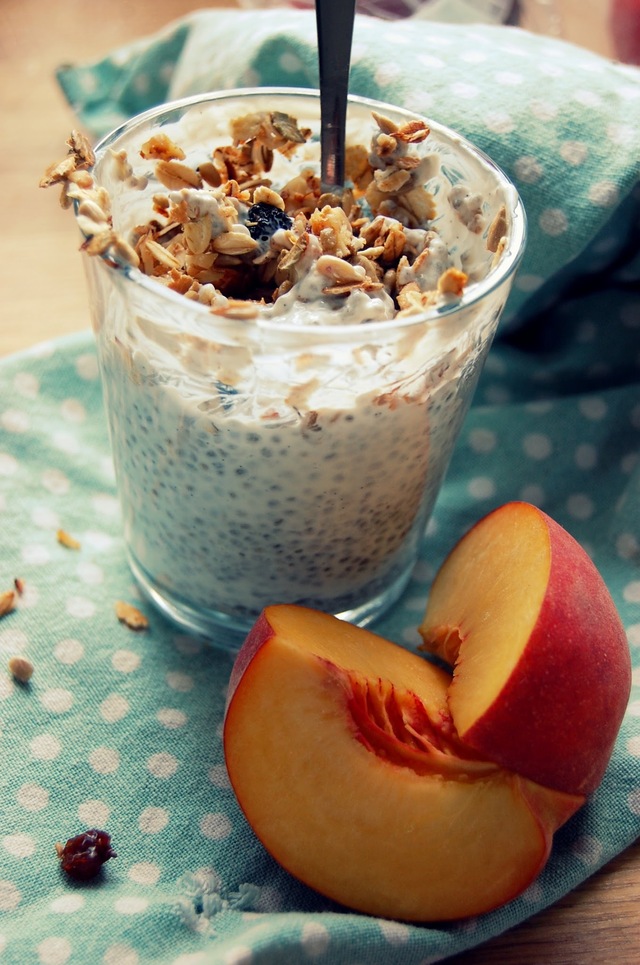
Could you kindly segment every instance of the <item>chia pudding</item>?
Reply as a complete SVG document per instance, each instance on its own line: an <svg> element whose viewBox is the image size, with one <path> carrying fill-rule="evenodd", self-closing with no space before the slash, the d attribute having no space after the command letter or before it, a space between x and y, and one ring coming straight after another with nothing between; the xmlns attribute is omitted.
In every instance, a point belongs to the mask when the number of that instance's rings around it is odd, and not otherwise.
<svg viewBox="0 0 640 965"><path fill-rule="evenodd" d="M453 134L393 107L351 98L345 192L323 189L319 177L319 104L315 92L267 90L210 95L149 112L106 139L93 154L70 141L76 163L60 179L85 236L86 260L98 350L129 561L143 589L165 612L184 625L213 636L220 625L245 631L266 604L295 601L365 624L391 604L406 585L523 247L525 221L515 190L493 164Z"/></svg>

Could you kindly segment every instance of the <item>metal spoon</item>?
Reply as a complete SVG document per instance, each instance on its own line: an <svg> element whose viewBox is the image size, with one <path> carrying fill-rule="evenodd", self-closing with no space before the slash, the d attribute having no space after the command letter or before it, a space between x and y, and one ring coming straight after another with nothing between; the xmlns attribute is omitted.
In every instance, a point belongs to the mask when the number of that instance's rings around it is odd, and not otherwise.
<svg viewBox="0 0 640 965"><path fill-rule="evenodd" d="M316 0L316 18L319 56L320 98L321 112L321 180L324 188L342 187L344 183L345 143L345 133L348 87L355 8L355 0Z"/></svg>

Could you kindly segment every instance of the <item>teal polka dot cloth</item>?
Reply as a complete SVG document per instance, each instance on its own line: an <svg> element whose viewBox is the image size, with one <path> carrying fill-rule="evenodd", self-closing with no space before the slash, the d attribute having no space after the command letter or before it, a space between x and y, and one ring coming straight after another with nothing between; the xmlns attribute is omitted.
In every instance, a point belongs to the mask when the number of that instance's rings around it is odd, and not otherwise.
<svg viewBox="0 0 640 965"><path fill-rule="evenodd" d="M0 592L23 581L15 610L0 619L0 805L0 959L10 965L329 965L426 965L483 942L562 897L640 835L640 193L639 189L640 73L573 47L508 28L409 22L380 25L360 17L355 30L352 90L409 106L466 133L506 168L522 192L531 225L528 251L459 442L412 581L403 598L375 629L405 645L414 647L430 581L445 554L474 520L506 500L524 498L545 508L587 548L611 590L628 635L634 668L632 696L610 767L598 792L556 836L551 859L540 877L513 903L479 918L437 926L409 925L351 913L294 880L266 854L243 818L225 774L220 728L232 658L222 650L180 633L139 599L127 568L92 336L87 331L0 362ZM98 133L154 102L199 90L255 84L317 85L313 14L306 12L200 12L92 66L63 69L58 78L85 126ZM71 883L60 871L54 845L90 826L108 829L117 855L95 882ZM151 626L138 634L116 620L114 601L127 600L145 610ZM23 653L36 668L29 684L19 684L6 671L7 659ZM80 541L75 550L57 541L61 529Z"/></svg>

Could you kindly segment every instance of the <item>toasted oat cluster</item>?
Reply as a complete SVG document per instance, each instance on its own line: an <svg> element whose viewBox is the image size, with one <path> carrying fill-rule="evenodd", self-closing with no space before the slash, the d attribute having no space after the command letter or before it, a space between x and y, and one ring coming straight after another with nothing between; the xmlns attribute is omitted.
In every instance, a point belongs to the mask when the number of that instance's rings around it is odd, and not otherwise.
<svg viewBox="0 0 640 965"><path fill-rule="evenodd" d="M69 152L65 160L49 168L41 184L63 183L62 205L76 202L78 223L86 238L85 251L136 267L170 289L209 306L213 313L249 319L298 285L310 279L320 297L346 296L357 290L391 299L398 315L411 315L451 297L460 297L468 280L464 271L452 266L441 235L427 226L436 214L435 200L425 186L432 172L432 159L411 149L429 136L429 127L418 119L401 126L373 111L377 128L369 148L359 145L346 149L346 179L349 186L340 193L326 193L315 170L306 167L276 191L270 177L275 151L290 159L312 134L288 114L258 111L231 122L231 144L213 149L211 160L192 168L183 150L164 133L155 134L140 148L141 157L154 162L155 179L166 189L153 195L153 210L147 223L136 226L128 239L113 231L108 194L95 184L90 169L95 159L86 139L74 132L68 142ZM454 209L472 232L481 233L485 226L474 197L451 198ZM146 179L136 178L125 151L111 153L118 178L132 187L146 188ZM489 230L487 246L500 256L506 227L503 210Z"/></svg>

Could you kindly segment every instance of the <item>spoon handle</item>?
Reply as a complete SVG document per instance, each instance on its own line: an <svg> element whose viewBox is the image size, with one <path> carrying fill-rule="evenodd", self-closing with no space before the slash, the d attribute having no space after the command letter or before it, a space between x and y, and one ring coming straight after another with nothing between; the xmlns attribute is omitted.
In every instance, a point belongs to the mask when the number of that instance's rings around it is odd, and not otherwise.
<svg viewBox="0 0 640 965"><path fill-rule="evenodd" d="M345 143L345 133L348 87L355 9L355 0L316 0L316 18L318 42L321 116L321 177L323 186L330 187L344 185Z"/></svg>

